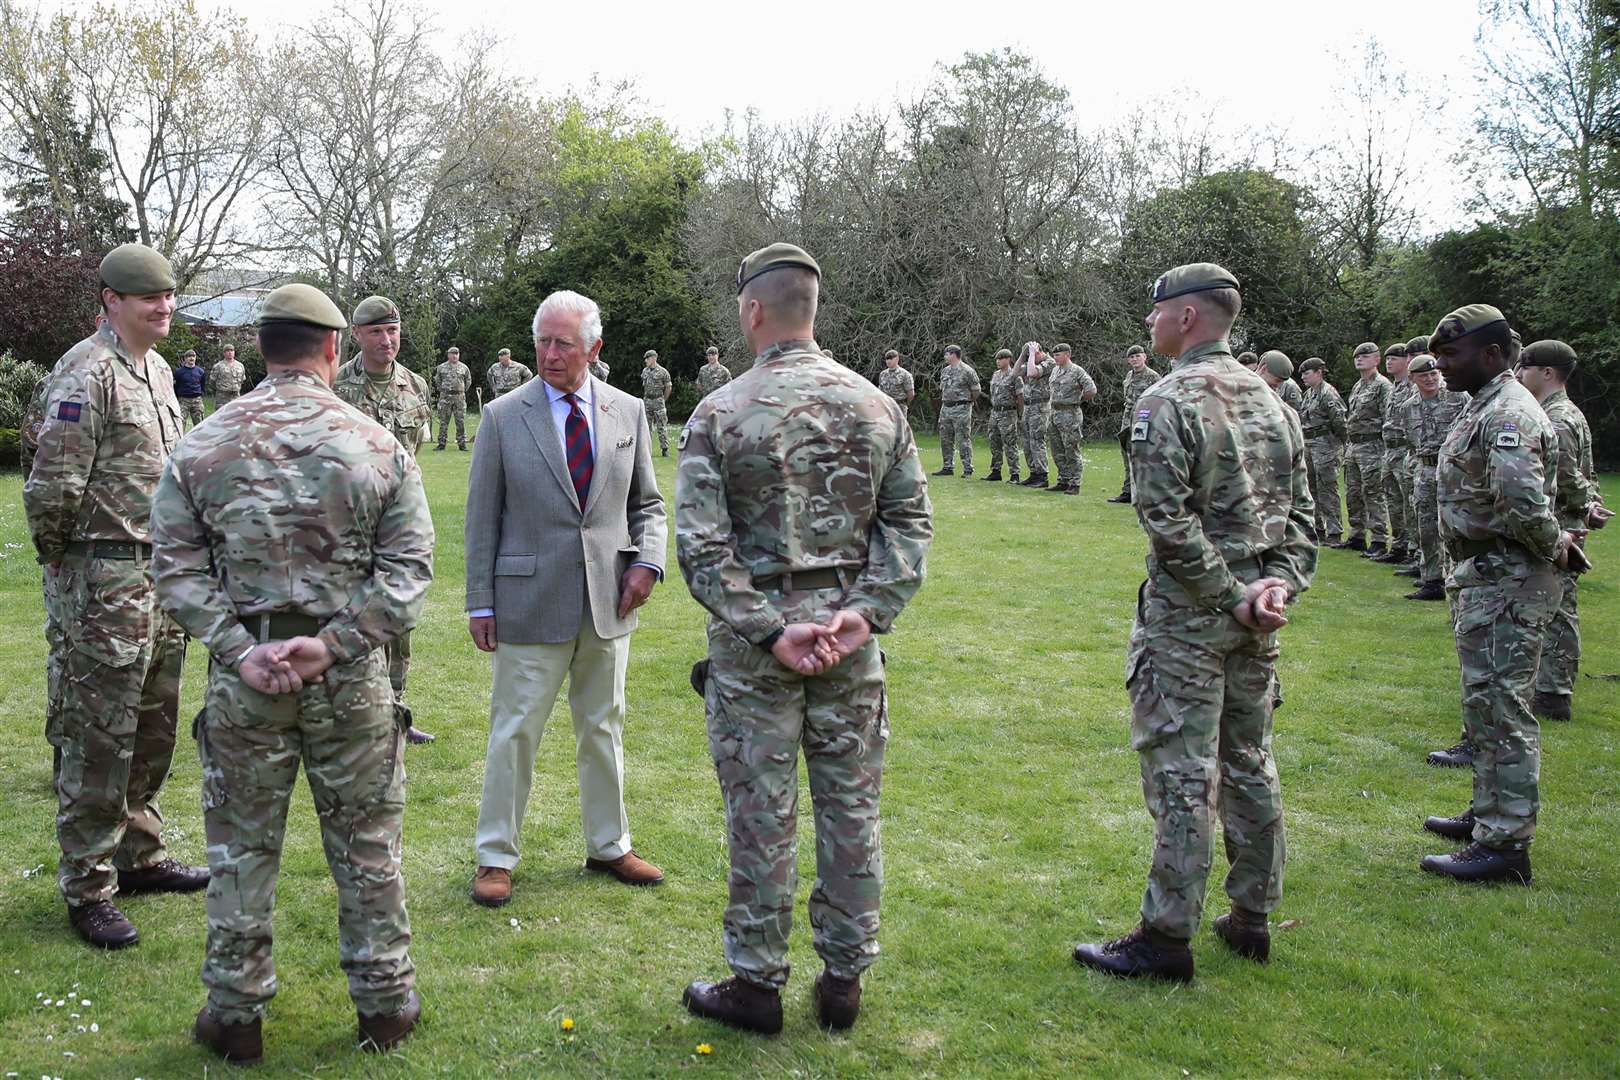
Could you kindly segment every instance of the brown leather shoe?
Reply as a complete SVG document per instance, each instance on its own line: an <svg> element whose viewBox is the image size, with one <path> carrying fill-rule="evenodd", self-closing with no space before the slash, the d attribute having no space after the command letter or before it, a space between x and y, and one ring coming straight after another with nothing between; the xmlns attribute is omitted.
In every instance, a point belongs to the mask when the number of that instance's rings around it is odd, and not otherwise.
<svg viewBox="0 0 1620 1080"><path fill-rule="evenodd" d="M405 1039L419 1022L422 1006L418 993L412 989L401 1011L392 1015L373 1016L357 1012L361 1049L372 1052L385 1052L392 1049Z"/></svg>
<svg viewBox="0 0 1620 1080"><path fill-rule="evenodd" d="M649 886L661 883L664 878L662 871L640 857L632 850L615 860L601 860L588 857L585 863L586 869L610 874L623 883L634 886Z"/></svg>
<svg viewBox="0 0 1620 1080"><path fill-rule="evenodd" d="M686 1008L695 1015L718 1021L731 1026L767 1035L776 1035L782 1030L783 1016L779 990L772 988L760 987L735 976L717 983L693 982L683 992L682 1001Z"/></svg>
<svg viewBox="0 0 1620 1080"><path fill-rule="evenodd" d="M487 866L478 866L471 892L472 901L488 907L498 907L510 902L512 895L511 871L507 868Z"/></svg>
<svg viewBox="0 0 1620 1080"><path fill-rule="evenodd" d="M121 895L131 896L146 893L188 893L206 889L210 879L210 871L205 867L195 867L184 864L172 858L167 858L152 866L140 870L118 871L118 890Z"/></svg>
<svg viewBox="0 0 1620 1080"><path fill-rule="evenodd" d="M194 1040L207 1047L226 1060L239 1065L252 1065L260 1063L263 1057L262 1024L258 1018L246 1023L227 1023L215 1018L206 1006L197 1015L193 1031Z"/></svg>
<svg viewBox="0 0 1620 1080"><path fill-rule="evenodd" d="M1234 907L1230 913L1221 915L1213 921L1213 930L1216 936L1239 955L1264 963L1269 959L1270 937L1268 919L1265 914Z"/></svg>
<svg viewBox="0 0 1620 1080"><path fill-rule="evenodd" d="M859 977L847 980L834 976L825 970L815 981L812 991L812 997L819 1025L824 1028L834 1030L846 1030L853 1027L859 1014L861 998L861 986Z"/></svg>
<svg viewBox="0 0 1620 1080"><path fill-rule="evenodd" d="M123 948L137 944L139 940L138 932L117 907L108 901L98 901L89 904L68 906L69 921L74 930L86 941L96 947L112 950Z"/></svg>

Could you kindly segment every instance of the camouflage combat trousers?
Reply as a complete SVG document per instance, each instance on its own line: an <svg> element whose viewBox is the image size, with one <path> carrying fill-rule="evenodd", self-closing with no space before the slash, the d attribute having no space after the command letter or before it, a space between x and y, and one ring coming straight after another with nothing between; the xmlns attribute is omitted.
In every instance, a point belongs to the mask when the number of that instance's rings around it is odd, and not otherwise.
<svg viewBox="0 0 1620 1080"><path fill-rule="evenodd" d="M397 1013L415 983L401 864L405 785L402 730L393 708L384 655L380 649L351 664L335 666L297 695L266 696L247 687L234 670L213 666L205 706L194 725L202 768L202 795L210 877L206 903L208 927L202 977L213 1013L228 1024L259 1018L278 988L272 953L274 903L290 799L302 763L316 811L329 870L337 886L340 959L356 1009L371 1016Z"/></svg>
<svg viewBox="0 0 1620 1080"><path fill-rule="evenodd" d="M705 695L710 745L725 806L730 856L729 897L722 926L725 957L736 975L760 986L783 987L789 976L788 947L797 882L798 756L802 747L814 811L817 875L807 901L815 951L836 977L856 977L876 960L883 872L879 838L879 800L888 726L883 665L875 637L825 675L806 678L784 669L772 655L739 638L722 623L711 619L708 630L710 669ZM826 619L837 590L783 594L779 601L787 621Z"/></svg>
<svg viewBox="0 0 1620 1080"><path fill-rule="evenodd" d="M1421 581L1443 581L1446 576L1439 528L1437 466L1415 459L1414 480L1414 516L1421 561Z"/></svg>
<svg viewBox="0 0 1620 1080"><path fill-rule="evenodd" d="M1007 459L1011 477L1015 479L1019 477L1019 455L1020 429L1018 413L1015 409L991 410L989 421L989 431L991 454L991 472L997 473L1001 470L1004 455Z"/></svg>
<svg viewBox="0 0 1620 1080"><path fill-rule="evenodd" d="M655 430L660 443L661 453L667 454L669 443L667 431L668 423L666 401L662 398L655 399L643 399L648 423Z"/></svg>
<svg viewBox="0 0 1620 1080"><path fill-rule="evenodd" d="M1542 650L1535 685L1536 693L1569 697L1573 694L1580 659L1581 645L1577 597L1578 574L1559 570L1560 592L1559 603L1544 634Z"/></svg>
<svg viewBox="0 0 1620 1080"><path fill-rule="evenodd" d="M66 667L68 646L59 607L58 577L45 572L42 576L42 588L45 617L45 634L47 645L46 670L46 712L45 737L53 752L53 784L59 779L62 756L62 708L63 674Z"/></svg>
<svg viewBox="0 0 1620 1080"><path fill-rule="evenodd" d="M1123 470L1123 478L1121 494L1128 497L1131 493L1131 476L1129 451L1130 441L1130 431L1128 427L1119 432L1117 438L1121 454Z"/></svg>
<svg viewBox="0 0 1620 1080"><path fill-rule="evenodd" d="M1412 506L1413 487L1410 450L1404 446L1385 449L1383 477L1385 499L1391 540L1398 544L1413 548L1418 542Z"/></svg>
<svg viewBox="0 0 1620 1080"><path fill-rule="evenodd" d="M58 609L67 644L60 684L61 763L57 781L57 829L61 852L58 879L63 896L71 906L112 899L117 893L116 871L148 868L166 857L157 797L170 770L175 742L181 674L186 646L185 633L156 606L147 564L140 561L67 556L56 581Z"/></svg>
<svg viewBox="0 0 1620 1080"><path fill-rule="evenodd" d="M953 469L956 452L960 452L964 475L972 471L972 404L942 404L938 418L938 428L944 469Z"/></svg>
<svg viewBox="0 0 1620 1080"><path fill-rule="evenodd" d="M215 412L240 396L238 391L218 391L214 392Z"/></svg>
<svg viewBox="0 0 1620 1080"><path fill-rule="evenodd" d="M1344 464L1344 478L1351 537L1363 537L1369 545L1386 541L1389 534L1383 482L1383 447L1380 438L1350 443Z"/></svg>
<svg viewBox="0 0 1620 1080"><path fill-rule="evenodd" d="M1533 840L1539 803L1539 727L1529 705L1547 628L1558 608L1562 591L1556 569L1516 550L1507 554L1487 554L1457 563L1452 579L1459 590L1455 631L1461 674L1464 733L1476 748L1473 763L1473 840L1492 848L1525 848Z"/></svg>
<svg viewBox="0 0 1620 1080"><path fill-rule="evenodd" d="M204 416L204 403L202 397L189 398L179 397L178 402L185 421L185 427L188 429L196 424L201 422Z"/></svg>
<svg viewBox="0 0 1620 1080"><path fill-rule="evenodd" d="M1025 459L1030 476L1048 477L1048 433L1050 422L1050 405L1046 402L1032 402L1025 405L1022 424Z"/></svg>
<svg viewBox="0 0 1620 1080"><path fill-rule="evenodd" d="M410 708L405 704L406 684L411 662L411 635L408 630L389 643L384 650L387 662L389 679L393 694L396 710L402 718L402 725L407 728L412 725L413 720Z"/></svg>
<svg viewBox="0 0 1620 1080"><path fill-rule="evenodd" d="M1279 777L1271 751L1274 672L1278 651L1277 635L1252 633L1225 612L1209 612L1172 601L1148 581L1142 589L1127 657L1127 687L1132 703L1132 747L1139 752L1144 798L1155 825L1153 857L1141 911L1145 925L1173 938L1191 939L1199 928L1212 858L1214 821L1218 810L1230 867L1224 887L1233 904L1255 912L1272 912L1281 901L1286 848Z"/></svg>
<svg viewBox="0 0 1620 1080"><path fill-rule="evenodd" d="M464 450L466 446L465 426L466 400L464 395L441 396L438 406L439 433L437 444L442 450L446 445L451 419L453 416L458 447Z"/></svg>
<svg viewBox="0 0 1620 1080"><path fill-rule="evenodd" d="M1334 436L1316 436L1307 441L1309 460L1309 486L1315 506L1315 518L1318 542L1324 544L1339 542L1343 537L1339 473L1344 461L1344 443Z"/></svg>
<svg viewBox="0 0 1620 1080"><path fill-rule="evenodd" d="M1051 425L1052 454L1057 474L1057 483L1078 485L1081 481L1084 467L1080 449L1083 427L1083 413L1080 408L1072 406L1054 406L1052 410Z"/></svg>

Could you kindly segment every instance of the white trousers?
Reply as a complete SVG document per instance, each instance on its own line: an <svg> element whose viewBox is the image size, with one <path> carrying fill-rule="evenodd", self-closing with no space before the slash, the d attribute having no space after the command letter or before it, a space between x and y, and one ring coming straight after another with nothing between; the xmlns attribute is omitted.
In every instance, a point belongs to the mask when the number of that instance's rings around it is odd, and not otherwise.
<svg viewBox="0 0 1620 1080"><path fill-rule="evenodd" d="M586 851L589 857L612 861L632 849L623 799L623 723L626 709L625 686L629 634L606 640L598 636L587 614L579 635L571 642L537 645L497 644L494 656L490 735L476 839L477 865L510 868L519 861L518 839L532 783L536 752L565 675L569 682L569 702L574 722L578 783Z"/></svg>

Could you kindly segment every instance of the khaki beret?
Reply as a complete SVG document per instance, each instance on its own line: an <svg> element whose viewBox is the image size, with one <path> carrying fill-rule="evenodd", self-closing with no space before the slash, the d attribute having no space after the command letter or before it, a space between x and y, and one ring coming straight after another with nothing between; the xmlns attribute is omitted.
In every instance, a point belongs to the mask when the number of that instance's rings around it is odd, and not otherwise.
<svg viewBox="0 0 1620 1080"><path fill-rule="evenodd" d="M1501 311L1494 306L1483 304L1471 304L1457 309L1442 318L1430 338L1430 348L1435 349L1454 342L1489 326L1507 321Z"/></svg>
<svg viewBox="0 0 1620 1080"><path fill-rule="evenodd" d="M948 344L943 351L946 353L954 354L958 356L962 356L962 349L959 345L953 344Z"/></svg>
<svg viewBox="0 0 1620 1080"><path fill-rule="evenodd" d="M710 344L705 351L705 355L718 355L719 351L718 347Z"/></svg>
<svg viewBox="0 0 1620 1080"><path fill-rule="evenodd" d="M656 358L659 354L654 350L650 349L643 353L643 359L645 360L649 358Z"/></svg>
<svg viewBox="0 0 1620 1080"><path fill-rule="evenodd" d="M777 269L795 267L811 271L820 279L821 273L819 265L806 251L792 244L778 242L755 251L742 260L737 271L736 284L739 295L746 284L761 275Z"/></svg>
<svg viewBox="0 0 1620 1080"><path fill-rule="evenodd" d="M1531 367L1549 367L1569 371L1577 365L1577 356L1573 348L1566 343L1558 340L1549 339L1535 342L1523 348L1520 355L1520 365Z"/></svg>
<svg viewBox="0 0 1620 1080"><path fill-rule="evenodd" d="M1418 335L1407 342L1407 347L1410 355L1414 357L1427 352L1429 348L1429 339L1427 335Z"/></svg>
<svg viewBox="0 0 1620 1080"><path fill-rule="evenodd" d="M353 311L352 320L355 327L382 324L396 324L401 322L399 311L392 301L380 295L375 295L362 300Z"/></svg>
<svg viewBox="0 0 1620 1080"><path fill-rule="evenodd" d="M1128 357L1138 355L1146 355L1146 350L1141 345L1132 345L1127 351L1125 355Z"/></svg>
<svg viewBox="0 0 1620 1080"><path fill-rule="evenodd" d="M1237 359L1239 363L1246 365L1253 365L1259 362L1260 358L1259 355L1252 351L1244 351L1238 355Z"/></svg>
<svg viewBox="0 0 1620 1080"><path fill-rule="evenodd" d="M504 356L509 356L513 354L510 348L502 348L497 352L497 357Z"/></svg>
<svg viewBox="0 0 1620 1080"><path fill-rule="evenodd" d="M1438 372L1437 360L1430 353L1422 352L1411 363L1408 370L1409 375L1414 376L1431 372Z"/></svg>
<svg viewBox="0 0 1620 1080"><path fill-rule="evenodd" d="M1324 371L1326 368L1326 363L1322 358L1313 356L1305 360L1299 367L1299 371L1302 373L1313 371Z"/></svg>
<svg viewBox="0 0 1620 1080"><path fill-rule="evenodd" d="M262 302L259 321L260 325L276 323L301 323L332 330L343 330L348 325L336 304L316 287L302 283L293 283L276 288Z"/></svg>
<svg viewBox="0 0 1620 1080"><path fill-rule="evenodd" d="M1353 357L1360 357L1364 355L1380 356L1380 352L1379 347L1374 342L1365 342L1358 345L1353 352Z"/></svg>
<svg viewBox="0 0 1620 1080"><path fill-rule="evenodd" d="M884 353L884 359L893 358L898 358L900 355L897 350L891 349Z"/></svg>
<svg viewBox="0 0 1620 1080"><path fill-rule="evenodd" d="M1397 342L1386 347L1384 351L1384 356L1402 358L1409 356L1408 346L1403 342Z"/></svg>
<svg viewBox="0 0 1620 1080"><path fill-rule="evenodd" d="M1067 343L1059 343L1053 347L1052 352L1054 355L1059 354L1072 354L1072 347Z"/></svg>
<svg viewBox="0 0 1620 1080"><path fill-rule="evenodd" d="M188 349L182 354L182 358L194 358L198 355L195 349Z"/></svg>
<svg viewBox="0 0 1620 1080"><path fill-rule="evenodd" d="M1269 373L1280 379L1286 379L1292 377L1294 370L1294 365L1288 356L1280 350L1269 350L1261 356L1261 362Z"/></svg>
<svg viewBox="0 0 1620 1080"><path fill-rule="evenodd" d="M1153 285L1150 299L1155 303L1187 294L1224 289L1240 290L1236 277L1215 263L1194 263L1177 267L1160 276Z"/></svg>
<svg viewBox="0 0 1620 1080"><path fill-rule="evenodd" d="M997 351L995 355L996 359L1006 358L1010 359L1014 356L1010 349L1002 348Z"/></svg>
<svg viewBox="0 0 1620 1080"><path fill-rule="evenodd" d="M121 294L142 296L174 290L178 285L169 261L153 248L137 243L126 243L110 250L100 263L100 279L106 286Z"/></svg>

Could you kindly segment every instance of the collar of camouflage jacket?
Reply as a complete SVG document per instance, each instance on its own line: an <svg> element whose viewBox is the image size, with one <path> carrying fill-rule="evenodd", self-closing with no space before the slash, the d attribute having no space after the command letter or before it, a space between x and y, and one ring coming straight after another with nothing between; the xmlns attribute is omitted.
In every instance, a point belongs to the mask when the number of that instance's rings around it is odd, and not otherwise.
<svg viewBox="0 0 1620 1080"><path fill-rule="evenodd" d="M1472 404L1476 410L1500 393L1508 383L1516 383L1517 379L1513 369L1508 369L1496 376L1473 394Z"/></svg>
<svg viewBox="0 0 1620 1080"><path fill-rule="evenodd" d="M772 344L760 352L754 361L754 365L758 366L772 361L790 353L801 353L806 352L821 355L821 349L813 339L791 339Z"/></svg>
<svg viewBox="0 0 1620 1080"><path fill-rule="evenodd" d="M1218 357L1233 358L1228 340L1219 339L1195 345L1185 351L1175 361L1173 366L1178 369L1191 364Z"/></svg>

